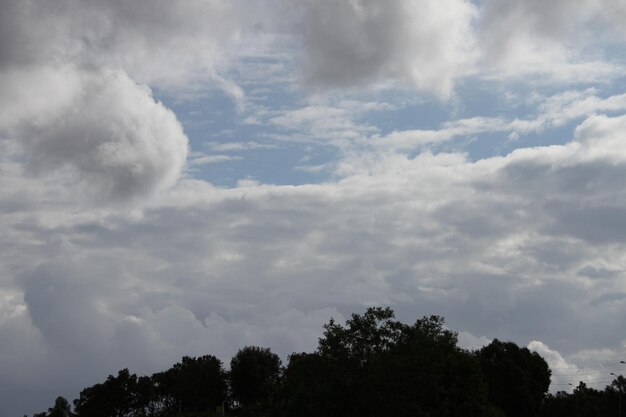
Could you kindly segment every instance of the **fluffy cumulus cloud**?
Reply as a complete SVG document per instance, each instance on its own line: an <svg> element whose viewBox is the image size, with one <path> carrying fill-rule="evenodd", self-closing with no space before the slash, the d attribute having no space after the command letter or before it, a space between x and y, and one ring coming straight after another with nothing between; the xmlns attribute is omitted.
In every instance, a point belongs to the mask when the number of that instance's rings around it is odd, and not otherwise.
<svg viewBox="0 0 626 417"><path fill-rule="evenodd" d="M68 183L83 185L80 189L99 202L137 200L173 184L182 170L186 156L187 139L175 115L153 99L148 85L162 89L179 90L194 89L198 83L210 82L225 90L236 99L241 99L241 91L235 84L220 76L230 43L236 41L244 16L250 9L235 8L231 3L213 1L134 3L61 0L46 2L9 0L1 4L2 38L0 42L0 86L2 90L0 125L1 134L24 145L24 154L34 173L45 174L61 171Z"/></svg>
<svg viewBox="0 0 626 417"><path fill-rule="evenodd" d="M342 1L330 0L305 2L303 14L303 39L305 50L304 76L315 86L358 86L400 81L421 89L430 90L445 95L450 93L455 79L465 74L467 66L472 57L472 23L477 11L472 3L464 0L420 1L395 0L383 3L367 0Z"/></svg>
<svg viewBox="0 0 626 417"><path fill-rule="evenodd" d="M9 85L9 93L0 100L9 108L4 125L11 138L23 146L30 172L38 174L60 172L92 199L101 203L127 201L148 196L165 187L172 185L183 168L187 152L187 139L174 114L152 98L148 88L139 86L120 71L87 72L75 71L71 68L64 68L54 71L48 69L17 74L9 73L0 78ZM30 88L24 88L23 78L30 84ZM42 86L43 92L35 90L38 85Z"/></svg>

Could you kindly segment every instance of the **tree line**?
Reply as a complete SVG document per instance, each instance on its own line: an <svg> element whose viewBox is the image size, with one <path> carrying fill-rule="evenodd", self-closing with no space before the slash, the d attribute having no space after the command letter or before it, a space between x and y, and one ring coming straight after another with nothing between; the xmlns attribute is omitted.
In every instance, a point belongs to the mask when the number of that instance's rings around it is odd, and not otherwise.
<svg viewBox="0 0 626 417"><path fill-rule="evenodd" d="M481 349L470 351L458 347L457 334L445 328L443 318L438 316L422 317L410 325L397 321L391 308L369 308L363 315L354 314L343 325L331 320L326 324L316 350L311 353L292 353L284 367L279 357L267 348L248 346L240 349L232 359L228 371L220 360L214 356L186 357L169 369L149 376L137 376L124 369L102 382L82 390L71 406L65 398L59 397L47 412L38 413L32 417L211 417L223 415L246 417L274 416L279 417L374 417L387 416L462 417L541 417L574 416L581 417L618 415L617 405L626 388L626 382L621 375L603 391L588 388L582 383L571 393L548 394L551 372L546 362L540 355L514 343L495 340Z"/></svg>

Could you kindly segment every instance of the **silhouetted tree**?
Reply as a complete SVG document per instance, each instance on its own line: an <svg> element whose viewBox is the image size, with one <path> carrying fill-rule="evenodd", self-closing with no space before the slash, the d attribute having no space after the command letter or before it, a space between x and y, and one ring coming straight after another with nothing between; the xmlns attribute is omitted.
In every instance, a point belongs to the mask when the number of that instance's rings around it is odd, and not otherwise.
<svg viewBox="0 0 626 417"><path fill-rule="evenodd" d="M156 384L156 391L167 414L173 411L188 412L203 412L214 410L216 406L222 404L226 399L227 388L226 373L223 368L221 360L209 355L198 357L183 357L181 362L176 364L167 371L153 375L153 380Z"/></svg>
<svg viewBox="0 0 626 417"><path fill-rule="evenodd" d="M539 355L513 343L496 340L478 351L470 352L457 347L457 334L445 328L443 318L438 316L422 317L410 325L397 321L390 308L369 308L363 315L353 314L343 326L332 319L326 324L316 350L312 353L295 353L290 355L287 367L283 369L279 358L268 349L251 346L241 348L231 360L229 373L225 372L221 361L214 356L186 357L166 371L140 377L124 369L100 383L84 389L74 403L76 417L214 417L215 406L228 403L228 382L230 382L230 398L237 402L238 407L230 408L229 414L238 416L315 417L410 417L560 417L564 416L595 417L615 415L622 398L626 393L626 380L621 375L602 391L587 387L582 381L572 393L547 394L550 381L550 371L546 362ZM48 413L40 413L33 417L73 417L68 401L59 396Z"/></svg>
<svg viewBox="0 0 626 417"><path fill-rule="evenodd" d="M127 417L136 415L141 408L137 403L137 388L138 380L136 375L129 372L127 368L119 371L117 377L110 375L105 382L82 390L78 399L74 401L75 411L78 416L87 417Z"/></svg>
<svg viewBox="0 0 626 417"><path fill-rule="evenodd" d="M71 417L72 415L70 404L68 402L64 397L59 396L55 401L54 406L48 410L48 417Z"/></svg>
<svg viewBox="0 0 626 417"><path fill-rule="evenodd" d="M314 353L295 353L289 356L289 361L284 373L279 405L275 415L288 417L293 416L308 417L341 415L343 411L343 405L339 400L343 394L342 388L346 383L341 371L335 368L337 362L316 352Z"/></svg>
<svg viewBox="0 0 626 417"><path fill-rule="evenodd" d="M431 416L486 416L494 414L487 399L487 390L477 362L469 353L458 348L456 334L443 327L444 320L436 315L419 319L412 325L406 325L386 319L380 328L383 332L383 338L375 338L378 353L371 356L365 369L365 377L362 384L357 391L362 393L355 403L359 405L356 415L377 416L383 415L406 416L424 415Z"/></svg>
<svg viewBox="0 0 626 417"><path fill-rule="evenodd" d="M489 395L491 402L501 409L509 417L534 417L540 415L543 401L549 389L551 372L545 360L537 352L532 352L526 348L521 348L513 342L502 342L496 339L488 345L482 348L477 354L480 361L482 370L489 388Z"/></svg>
<svg viewBox="0 0 626 417"><path fill-rule="evenodd" d="M547 394L544 402L544 406L541 415L545 417L553 417L568 416L577 417L577 404L574 397L568 393L563 391L560 391L555 394Z"/></svg>
<svg viewBox="0 0 626 417"><path fill-rule="evenodd" d="M271 352L269 348L264 348L252 346L248 346L239 350L230 363L230 373L229 373L232 397L236 401L245 406L259 408L263 408L268 406L274 393L278 386L281 368L281 362L279 357L275 354Z"/></svg>
<svg viewBox="0 0 626 417"><path fill-rule="evenodd" d="M147 376L143 376L138 378L134 388L134 395L133 406L135 417L150 417L159 415L162 407L157 395L157 391L153 379Z"/></svg>
<svg viewBox="0 0 626 417"><path fill-rule="evenodd" d="M456 334L443 327L443 319L437 316L425 317L410 325L395 321L393 311L388 308L369 308L364 315L353 314L344 327L332 320L324 327L325 331L314 354L292 355L285 373L284 390L286 401L284 415L361 417L386 415L401 416L490 416L495 412L487 400L487 392L477 360L469 353L458 348Z"/></svg>

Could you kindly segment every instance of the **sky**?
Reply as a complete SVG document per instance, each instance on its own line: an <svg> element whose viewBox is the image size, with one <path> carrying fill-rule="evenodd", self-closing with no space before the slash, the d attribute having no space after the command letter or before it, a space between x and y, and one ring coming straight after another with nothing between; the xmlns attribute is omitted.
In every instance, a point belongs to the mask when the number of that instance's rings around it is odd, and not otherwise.
<svg viewBox="0 0 626 417"><path fill-rule="evenodd" d="M510 340L543 354L553 370L552 392L582 380L601 389L626 366L626 298L626 3L620 0L259 0L136 0L3 0L0 4L0 417L17 416L47 409L59 394L74 400L81 390L124 368L144 376L168 368L184 355L214 354L226 363L245 345L268 346L285 360L290 353L315 350L323 325L332 317L340 321L371 306L391 306L400 320L411 322L424 315L442 314L464 348L479 348L493 339Z"/></svg>

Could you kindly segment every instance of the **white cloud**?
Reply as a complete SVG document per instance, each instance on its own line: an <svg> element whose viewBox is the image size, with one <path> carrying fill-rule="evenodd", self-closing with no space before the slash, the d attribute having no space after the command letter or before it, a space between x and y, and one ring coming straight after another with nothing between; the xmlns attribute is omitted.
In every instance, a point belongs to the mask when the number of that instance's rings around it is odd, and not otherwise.
<svg viewBox="0 0 626 417"><path fill-rule="evenodd" d="M26 122L39 123L45 123L54 118L64 109L72 106L77 98L81 93L81 86L75 70L70 66L58 68L45 66L41 67L26 67L11 69L0 72L0 83L3 93L0 97L0 106L3 110L0 116L0 129L6 132Z"/></svg>
<svg viewBox="0 0 626 417"><path fill-rule="evenodd" d="M223 143L217 142L210 142L205 146L210 150L216 152L223 152L246 151L256 149L273 149L278 146L274 144L265 143L261 143L253 141L249 141L247 142L227 142Z"/></svg>
<svg viewBox="0 0 626 417"><path fill-rule="evenodd" d="M2 39L0 43L0 135L19 141L25 150L21 157L28 161L31 172L43 175L56 175L68 185L80 185L80 192L99 202L124 202L141 200L173 184L182 170L186 156L187 139L175 115L153 99L146 83L168 90L194 89L209 81L223 89L241 103L244 97L241 89L221 74L227 66L229 46L234 44L242 31L251 30L260 14L255 14L254 7L242 7L231 2L211 1L174 2L166 1L151 2L149 7L139 3L56 0L43 3L8 0L0 6L2 18Z"/></svg>
<svg viewBox="0 0 626 417"><path fill-rule="evenodd" d="M538 96L533 98L533 104L537 110L527 118L514 118L477 116L445 122L435 129L421 129L397 130L384 134L380 134L379 128L368 121L368 116L375 112L395 109L392 105L382 102L363 102L358 105L349 100L328 100L297 108L277 111L264 111L257 116L258 123L277 126L287 133L284 135L274 135L278 140L301 141L335 146L351 156L360 155L365 149L367 157L372 157L368 152L373 149L385 155L391 152L400 152L427 148L459 138L469 138L488 133L500 133L511 140L516 140L525 135L544 132L595 114L613 114L626 110L626 94L617 94L601 98L597 89L591 88L583 90L566 90L550 96ZM225 144L218 147L211 145L211 149L229 150L241 146Z"/></svg>
<svg viewBox="0 0 626 417"><path fill-rule="evenodd" d="M347 142L353 141L378 130L372 126L365 124L358 123L354 120L357 115L353 110L330 105L313 105L291 110L284 111L270 117L268 123L281 127L289 132L287 139L290 140L297 138L292 132L299 132L300 135L305 134L304 139L326 142L333 142L337 145L345 144Z"/></svg>
<svg viewBox="0 0 626 417"><path fill-rule="evenodd" d="M612 113L626 110L626 94L613 95L606 98L598 97L596 89L588 89L583 91L575 90L565 91L543 99L537 106L538 114L533 118L508 120L501 117L475 117L446 122L438 129L425 130L421 129L399 131L395 131L381 137L374 137L381 140L374 141L377 147L388 150L406 150L447 141L460 137L469 137L485 133L493 133L500 132L508 135L514 140L525 134L542 132L548 129L562 126L577 119L590 116L597 113Z"/></svg>
<svg viewBox="0 0 626 417"><path fill-rule="evenodd" d="M585 350L569 355L569 362L558 352L540 341L531 341L528 345L528 349L538 352L547 362L552 371L550 392L571 391L582 381L588 386L598 389L604 389L616 377L611 373L618 374L623 373L624 366L620 361L624 354L624 350L599 349ZM573 364L574 360L579 365Z"/></svg>
<svg viewBox="0 0 626 417"><path fill-rule="evenodd" d="M244 158L238 156L222 155L208 155L199 153L199 154L193 156L193 158L188 162L192 166L196 166L203 165L212 164L237 160L240 160Z"/></svg>
<svg viewBox="0 0 626 417"><path fill-rule="evenodd" d="M571 83L606 80L622 73L621 62L612 60L610 56L604 58L605 46L609 39L617 40L621 23L615 24L617 20L612 17L621 9L623 14L624 8L612 0L581 0L574 2L562 0L549 1L527 0L486 0L481 3L481 12L477 27L481 54L487 65L480 71L498 73L505 76L524 77L535 75L547 77L553 83ZM602 32L607 32L607 28L618 29L611 31L603 37Z"/></svg>
<svg viewBox="0 0 626 417"><path fill-rule="evenodd" d="M229 46L236 42L240 32L253 29L263 15L251 5L244 7L236 2L195 0L191 1L153 1L148 7L142 3L65 0L53 0L45 3L8 0L2 6L4 35L0 49L0 62L5 66L31 64L35 62L51 65L70 62L80 66L122 68L137 82L171 88L188 88L195 83L212 77L232 92L232 85L219 75L227 63Z"/></svg>
<svg viewBox="0 0 626 417"><path fill-rule="evenodd" d="M593 380L588 380L588 374L586 374L574 364L568 363L558 351L552 349L548 346L540 341L531 341L527 347L530 350L538 353L546 360L552 372L550 392L565 391L572 391L573 387L578 385L579 380L585 379L589 386L593 386Z"/></svg>
<svg viewBox="0 0 626 417"><path fill-rule="evenodd" d="M465 349L476 350L481 348L491 343L491 340L483 336L478 337L469 332L465 331L459 331L458 334L458 342L459 346Z"/></svg>

